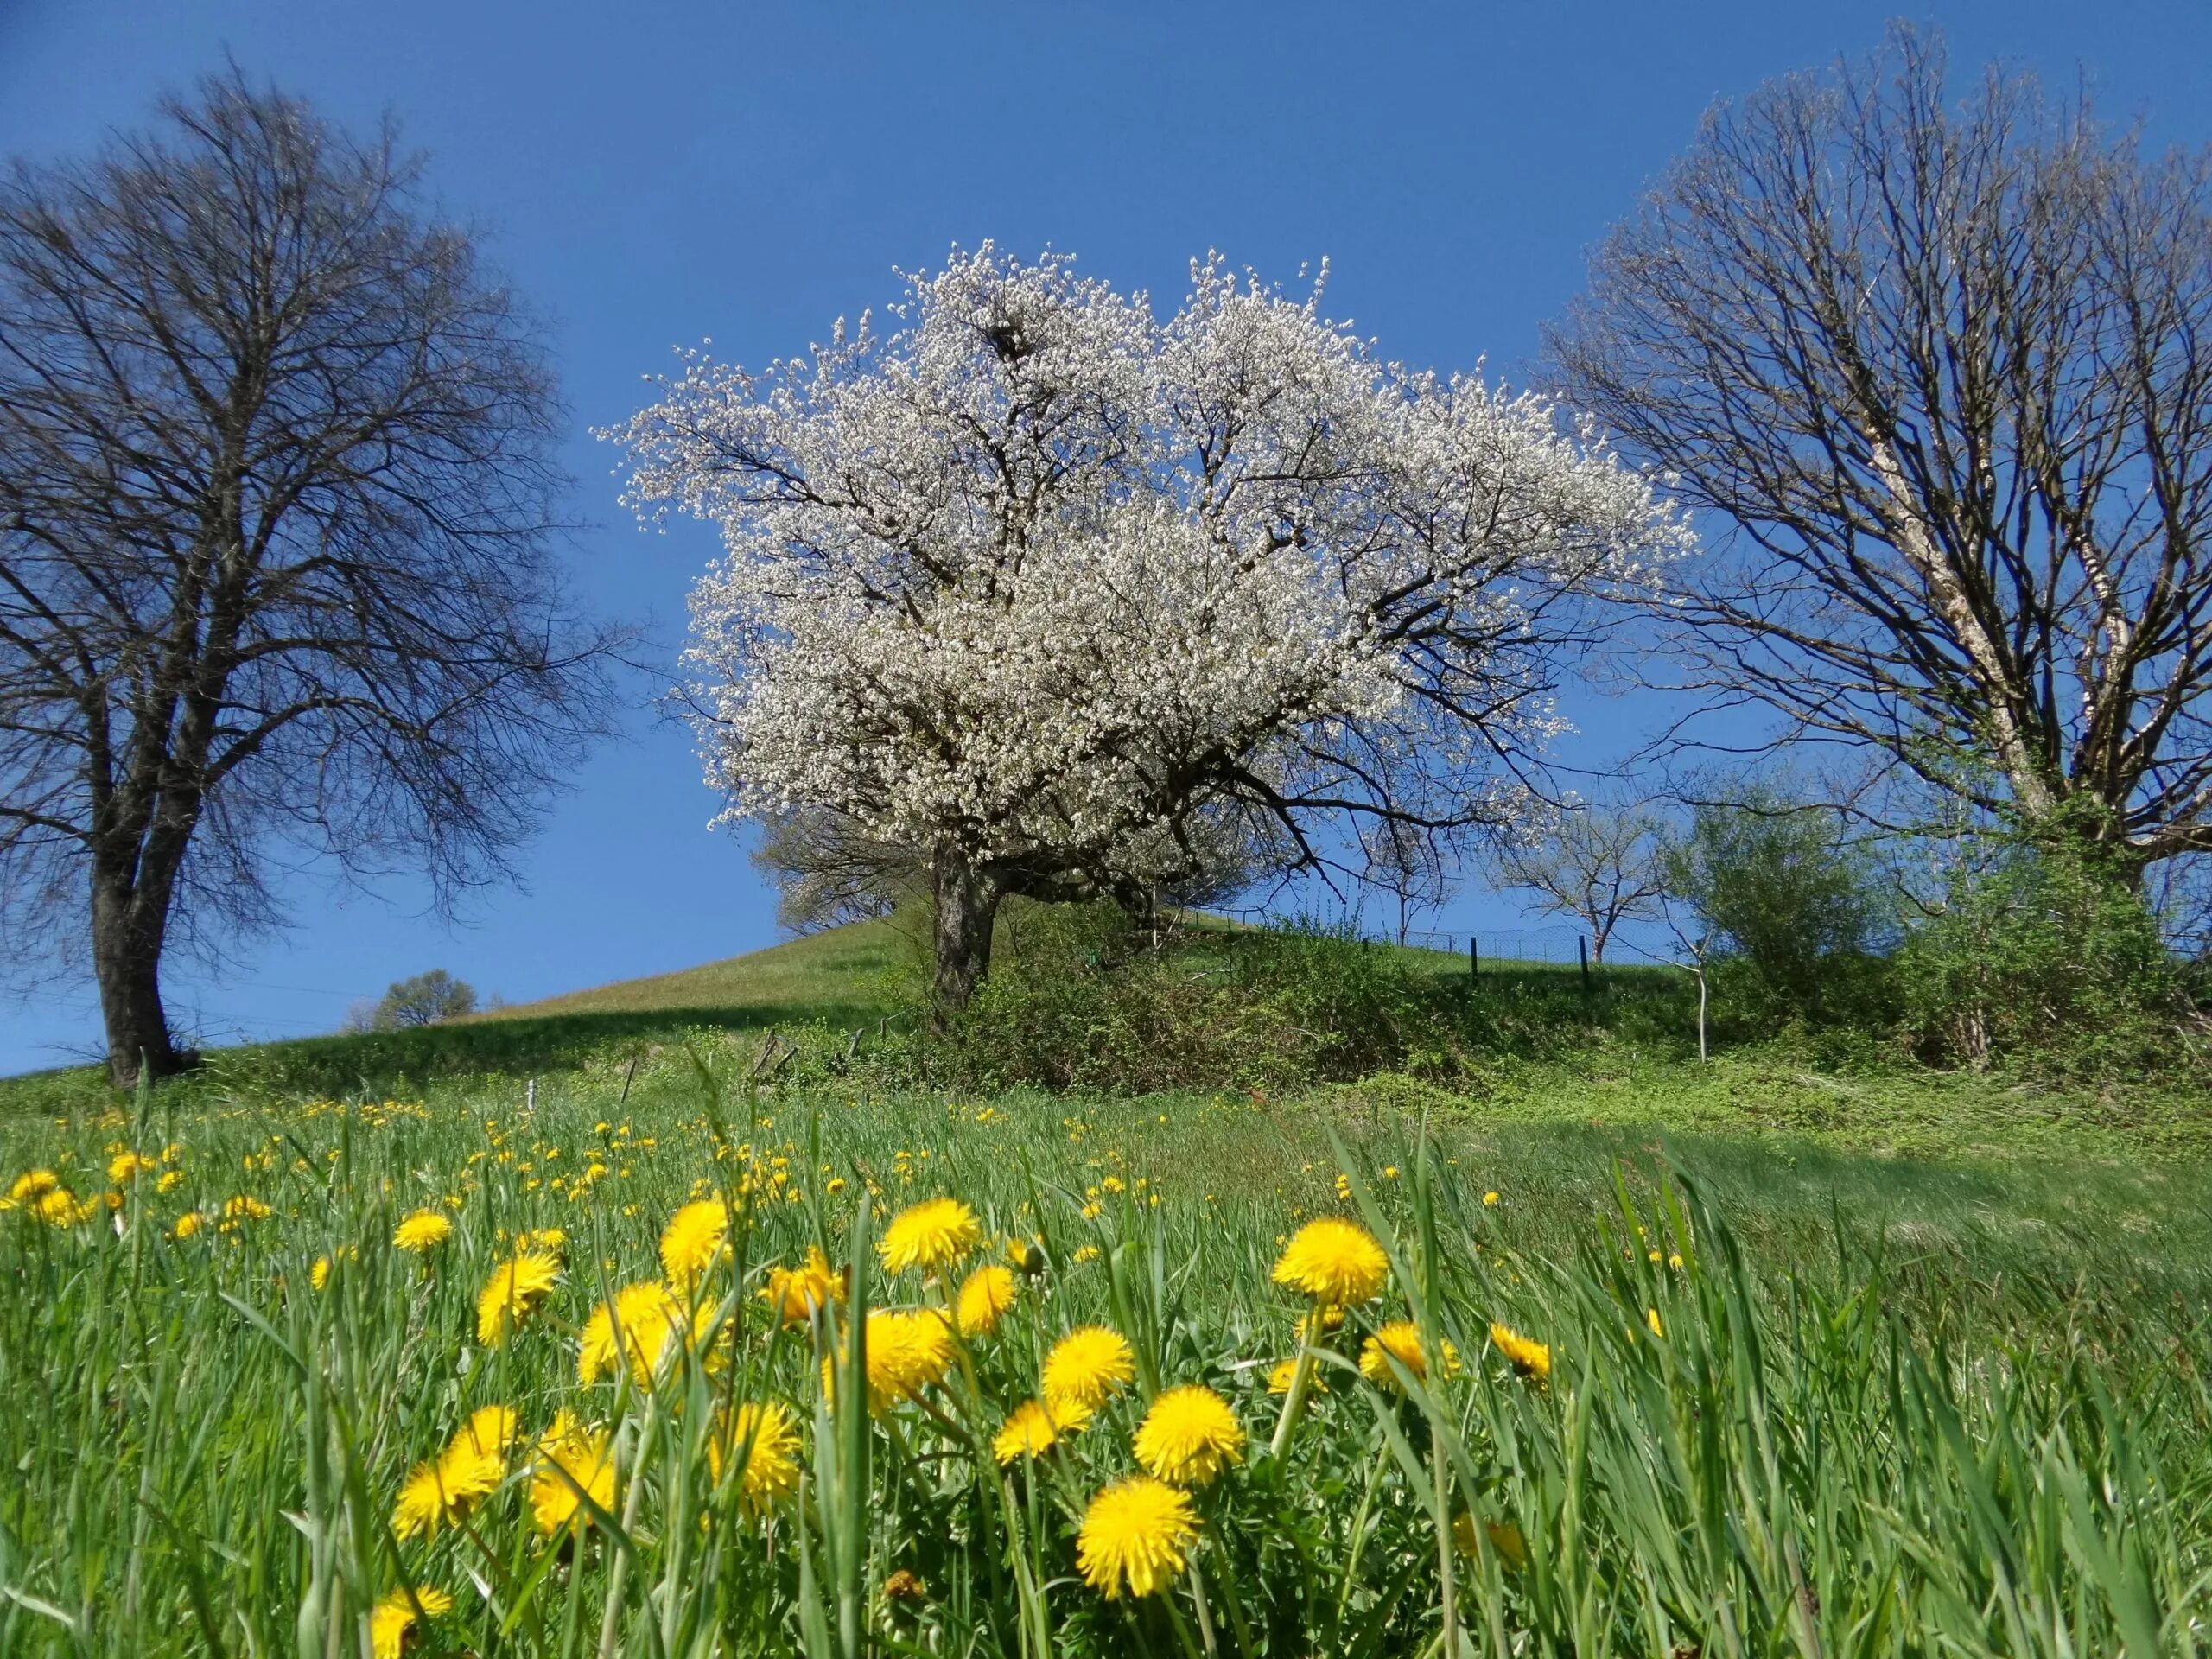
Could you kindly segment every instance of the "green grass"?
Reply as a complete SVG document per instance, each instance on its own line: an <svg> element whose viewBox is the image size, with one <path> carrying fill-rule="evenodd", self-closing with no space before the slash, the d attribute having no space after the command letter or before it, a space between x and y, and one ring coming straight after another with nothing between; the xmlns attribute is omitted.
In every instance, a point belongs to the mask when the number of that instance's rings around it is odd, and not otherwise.
<svg viewBox="0 0 2212 1659"><path fill-rule="evenodd" d="M0 1082L0 1180L47 1168L75 1196L60 1224L0 1212L0 1653L364 1653L366 1608L410 1584L455 1599L409 1637L407 1653L566 1655L1394 1655L1483 1654L2196 1654L2212 1566L2212 1213L2196 1103L1820 1059L1774 1046L1684 1059L1678 976L1614 972L1586 1000L1573 970L1486 966L1481 1014L1499 1046L1451 1087L1396 1073L1306 1090L1176 1090L1144 1097L911 1088L885 1026L912 969L910 941L881 925L429 1030L232 1050L188 1079L130 1098L79 1072ZM940 1193L972 1204L992 1236L1039 1240L1045 1263L1006 1321L912 1402L878 1416L834 1408L819 1380L836 1332L778 1327L756 1294L768 1267L823 1249L871 1305L931 1306L948 1287L880 1271L869 1242L895 1210ZM1154 1394L1190 1382L1217 1389L1243 1427L1243 1459L1197 1497L1189 1564L1160 1596L1108 1599L1084 1581L1077 1537L1090 1499L1135 1468L1132 1434ZM540 1531L531 1497L547 1476L525 1446L456 1526L404 1538L391 1525L401 1484L482 1405L510 1405L531 1437L564 1410L609 1433L620 1484L582 1535ZM679 1205L720 1193L741 1218L699 1300L702 1335L656 1382L577 1377L582 1327L615 1287L658 1276L659 1232ZM1300 1306L1269 1274L1287 1236L1319 1214L1357 1217L1391 1247L1391 1282L1315 1360L1326 1388L1293 1414L1267 1386ZM1036 1463L1000 1466L988 1445L1060 1333L1090 1322L1127 1333L1135 1374L1088 1427ZM478 1341L476 1292L524 1228L567 1230L564 1282L504 1345ZM744 1402L782 1406L799 1434L791 1486L758 1503L708 1442ZM1452 1374L1359 1373L1364 1336L1395 1317L1461 1356ZM397 1220L421 1206L452 1216L454 1237L421 1262L391 1248ZM1489 1338L1494 1319L1551 1344L1549 1382L1521 1376ZM798 1044L802 1059L753 1086L765 1027ZM1456 998L1456 957L1397 957ZM111 1158L163 1156L106 1201ZM1516 1043L1569 1024L1571 1042Z"/></svg>
<svg viewBox="0 0 2212 1659"><path fill-rule="evenodd" d="M739 1087L744 1050L664 1048L629 1073L578 1071L545 1080L528 1118L513 1079L443 1082L419 1108L318 1109L240 1089L225 1102L173 1090L110 1113L0 1129L0 1169L41 1166L94 1195L115 1148L176 1149L169 1192L149 1172L80 1225L0 1215L0 1652L358 1652L363 1605L410 1583L455 1597L409 1650L424 1654L1428 1654L1443 1626L1447 1559L1454 1626L1477 1653L2196 1652L2212 1494L2212 1405L2200 1366L2212 1268L2202 1181L2177 1165L1951 1164L1872 1157L1800 1141L1453 1118L1427 1141L1389 1089L1297 1104L1214 1096L1098 1101ZM774 1327L754 1293L766 1267L814 1246L865 1264L887 1213L942 1192L972 1203L993 1235L1038 1238L1049 1268L921 1403L874 1419L823 1403L810 1334ZM1152 1393L1186 1382L1217 1389L1248 1437L1243 1462L1199 1496L1192 1566L1164 1596L1109 1600L1080 1580L1076 1534L1092 1496L1135 1469L1131 1435ZM397 1538L388 1525L401 1482L488 1403L511 1405L532 1434L563 1408L610 1429L623 1478L607 1514L580 1541L537 1531L525 1466L431 1539ZM658 1387L576 1380L577 1329L612 1287L657 1275L659 1230L681 1202L745 1184L741 1228L703 1298L732 1332L711 1368L681 1357ZM1284 1402L1265 1388L1300 1304L1268 1278L1284 1236L1323 1212L1358 1217L1393 1245L1393 1282L1319 1361L1328 1384L1270 1456ZM1001 1469L984 1447L1060 1332L1094 1321L1129 1335L1135 1374L1090 1426L1037 1465ZM801 1430L804 1485L755 1514L705 1455L713 1427L742 1400L784 1404ZM566 1229L567 1281L505 1346L476 1341L475 1292L518 1229ZM1465 1370L1405 1392L1358 1376L1361 1337L1395 1316L1455 1346ZM455 1236L422 1263L389 1248L395 1222L420 1205L452 1214ZM1521 1378L1486 1339L1494 1319L1552 1344L1549 1384ZM874 1303L927 1304L942 1293L879 1267L855 1281ZM175 1238L175 1219L245 1196L271 1213ZM1463 1512L1513 1543L1440 1552ZM919 1599L886 1598L899 1572L919 1579Z"/></svg>

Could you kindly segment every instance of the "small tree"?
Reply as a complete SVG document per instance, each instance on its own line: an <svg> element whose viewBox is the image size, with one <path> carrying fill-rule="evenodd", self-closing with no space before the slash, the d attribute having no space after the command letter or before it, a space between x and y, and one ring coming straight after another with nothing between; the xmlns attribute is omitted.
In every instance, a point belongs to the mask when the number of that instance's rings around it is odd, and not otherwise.
<svg viewBox="0 0 2212 1659"><path fill-rule="evenodd" d="M476 1013L478 995L471 986L442 969L435 969L392 983L368 1015L367 1028L379 1032L422 1027Z"/></svg>
<svg viewBox="0 0 2212 1659"><path fill-rule="evenodd" d="M1393 907L1395 943L1407 945L1414 919L1441 906L1450 896L1453 884L1446 855L1433 838L1400 821L1383 818L1361 827L1361 841L1364 854L1360 885L1388 895Z"/></svg>
<svg viewBox="0 0 2212 1659"><path fill-rule="evenodd" d="M277 920L267 872L285 852L331 858L356 874L400 864L426 867L440 900L505 872L505 851L531 828L546 791L604 716L607 638L577 626L565 606L556 551L560 408L536 329L460 227L435 214L390 130L357 143L295 100L254 89L234 72L162 107L163 130L121 137L89 163L16 169L0 187L0 906L11 968L30 955L26 938L88 938L115 1084L178 1069L159 984L164 951Z"/></svg>
<svg viewBox="0 0 2212 1659"><path fill-rule="evenodd" d="M1592 962L1603 963L1608 943L1622 921L1656 917L1663 886L1659 858L1660 823L1648 810L1581 804L1560 812L1548 835L1536 842L1507 842L1493 854L1494 869L1500 887L1532 893L1541 912L1576 918L1589 929Z"/></svg>
<svg viewBox="0 0 2212 1659"><path fill-rule="evenodd" d="M986 969L1001 899L1141 896L1203 873L1207 826L1249 817L1310 868L1357 842L1354 823L1384 818L1440 836L1518 817L1526 796L1515 774L1557 727L1548 692L1605 637L1591 599L1642 582L1688 543L1645 483L1539 399L1399 369L1318 310L1205 263L1173 317L1076 273L1065 257L1025 264L985 248L910 282L895 333L837 327L828 346L758 374L699 360L618 434L633 466L630 501L650 512L673 504L720 523L728 554L693 593L693 693L709 779L741 818L820 810L929 861L940 1009L964 1005Z"/></svg>
<svg viewBox="0 0 2212 1659"><path fill-rule="evenodd" d="M1838 812L1761 791L1740 802L1701 804L1694 810L1687 833L1669 845L1662 856L1661 883L1671 906L1711 940L1709 950L1739 968L1743 991L1782 1017L1829 1018L1856 1009L1869 955L1883 940L1885 917L1866 858L1847 840Z"/></svg>

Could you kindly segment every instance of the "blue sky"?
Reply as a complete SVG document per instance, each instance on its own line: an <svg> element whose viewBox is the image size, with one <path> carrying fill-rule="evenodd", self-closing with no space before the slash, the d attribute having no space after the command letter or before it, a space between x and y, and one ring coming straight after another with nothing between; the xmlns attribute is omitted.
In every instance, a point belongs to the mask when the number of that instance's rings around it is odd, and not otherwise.
<svg viewBox="0 0 2212 1659"><path fill-rule="evenodd" d="M1397 5L784 3L702 4L288 0L0 0L0 155L49 157L83 150L229 54L348 124L397 114L448 207L483 224L494 257L551 320L575 426L579 588L604 609L656 620L663 654L673 654L686 588L713 551L703 528L642 537L615 505L611 454L586 434L631 410L675 345L712 336L717 354L747 362L803 349L834 320L891 297L893 268L933 264L954 243L1074 251L1087 270L1173 301L1192 256L1214 247L1287 283L1303 262L1333 259L1330 307L1406 362L1515 375L1580 276L1584 251L1694 133L1713 99L1875 44L1891 6L1758 3ZM727 956L773 941L772 900L712 817L687 735L641 713L581 772L524 857L527 889L488 894L448 930L405 881L349 893L310 869L289 883L296 929L246 953L218 979L173 973L172 1014L211 1041L324 1031L396 976L439 965L515 1001ZM2160 143L2212 139L2212 5L1957 1L1912 14L1944 28L1959 65L2001 55L2065 85L2085 75L2108 118L2140 119ZM90 993L65 986L32 1003L0 1005L0 1071L58 1062L96 1040ZM1580 705L1586 756L1637 724L1633 708ZM1471 893L1435 925L1516 926L1512 903Z"/></svg>

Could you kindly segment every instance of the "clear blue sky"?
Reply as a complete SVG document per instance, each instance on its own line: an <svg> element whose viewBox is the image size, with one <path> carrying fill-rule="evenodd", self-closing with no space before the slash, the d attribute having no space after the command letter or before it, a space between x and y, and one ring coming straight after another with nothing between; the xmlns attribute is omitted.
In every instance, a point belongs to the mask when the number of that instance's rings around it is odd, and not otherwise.
<svg viewBox="0 0 2212 1659"><path fill-rule="evenodd" d="M1882 4L1648 3L1370 5L1124 3L583 3L582 0L0 0L0 156L79 153L224 57L353 124L397 113L448 205L485 223L495 257L553 321L575 425L582 592L608 609L658 619L664 652L673 649L686 588L713 549L702 528L640 537L615 505L610 455L586 431L628 412L674 345L712 336L717 353L747 362L804 349L833 320L890 297L892 268L932 264L956 242L1074 251L1090 270L1173 300L1192 256L1214 247L1287 283L1303 261L1333 258L1330 307L1409 363L1513 373L1580 279L1583 251L1686 142L1713 99L1876 43L1891 8ZM289 883L296 929L250 952L218 982L172 974L173 1013L210 1041L330 1030L356 999L407 973L441 965L514 1001L720 957L773 941L772 905L735 844L705 830L713 810L685 734L641 715L582 772L524 857L528 889L486 896L449 931L404 882L348 895L309 870ZM1943 26L1959 65L2000 54L2064 84L2086 75L2108 118L2141 119L2163 143L2212 139L2212 5L1944 0L1913 16ZM96 1039L90 995L68 991L0 1009L0 1071L54 1062ZM1514 925L1515 909L1477 893L1437 925ZM1633 709L1586 706L1584 749L1635 724Z"/></svg>

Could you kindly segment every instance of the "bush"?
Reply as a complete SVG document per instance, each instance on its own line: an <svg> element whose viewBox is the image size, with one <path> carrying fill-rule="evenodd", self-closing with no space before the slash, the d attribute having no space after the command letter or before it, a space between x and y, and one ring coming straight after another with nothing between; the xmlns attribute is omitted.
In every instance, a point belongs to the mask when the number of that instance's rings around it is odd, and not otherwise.
<svg viewBox="0 0 2212 1659"><path fill-rule="evenodd" d="M2100 1077L2169 1067L2183 1053L2179 969L2147 908L2124 880L2070 849L2013 839L1981 861L1963 860L1953 874L1936 915L1908 934L1895 964L1905 1028L1923 1058L1979 1066L2011 1060Z"/></svg>
<svg viewBox="0 0 2212 1659"><path fill-rule="evenodd" d="M1400 1073L1427 1082L1469 1083L1496 1057L1552 1058L1586 1046L1602 1025L1651 1050L1684 1049L1691 1031L1681 976L1662 969L1606 971L1597 994L1586 996L1573 970L1486 971L1477 993L1456 958L1363 941L1344 930L1310 921L1262 929L1179 924L1158 945L1112 906L1025 906L974 1001L950 1029L925 1038L918 1058L932 1078L982 1089L1027 1084L1047 1088L1142 1092L1179 1088L1274 1090Z"/></svg>
<svg viewBox="0 0 2212 1659"><path fill-rule="evenodd" d="M1726 1027L1765 1031L1792 1020L1815 1027L1879 1021L1887 980L1880 954L1891 930L1870 861L1849 843L1836 813L1767 793L1738 804L1700 806L1685 836L1662 855L1668 892L1708 923L1717 944L1712 963L1715 1015Z"/></svg>

